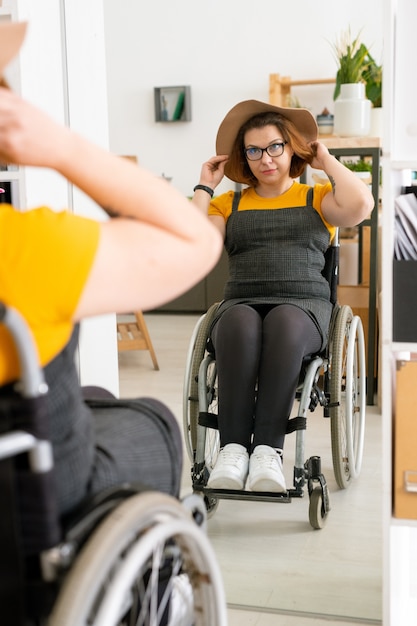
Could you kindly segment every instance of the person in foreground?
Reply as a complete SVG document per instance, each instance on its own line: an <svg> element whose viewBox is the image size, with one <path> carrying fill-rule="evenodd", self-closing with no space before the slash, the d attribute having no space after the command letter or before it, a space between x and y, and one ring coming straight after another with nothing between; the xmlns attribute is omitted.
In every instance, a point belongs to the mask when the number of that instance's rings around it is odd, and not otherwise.
<svg viewBox="0 0 417 626"><path fill-rule="evenodd" d="M329 286L322 274L325 253L337 227L355 226L369 216L375 202L369 188L333 156L317 138L317 125L311 113L304 109L282 108L254 100L239 102L229 111L217 130L216 155L203 164L199 184L195 187L193 201L210 219L222 235L229 260L229 279L211 328L211 338L215 351L218 374L220 453L208 481L208 488L243 489L257 491L286 492L282 460L287 423L291 412L303 358L325 349L332 309ZM327 173L330 182L312 187L296 181L308 164ZM213 192L224 176L245 186L240 195L230 191L213 198Z"/></svg>
<svg viewBox="0 0 417 626"><path fill-rule="evenodd" d="M115 156L61 125L8 89L4 77L4 68L18 52L24 38L26 25L22 23L0 23L0 163L51 168L81 190L107 211L111 218L101 222L75 215L70 212L42 207L23 212L8 204L0 204L0 301L18 310L26 320L32 332L49 388L48 401L59 511L63 514L72 510L84 499L106 488L125 482L141 482L149 487L178 496L182 465L182 447L179 426L171 411L159 401L149 398L134 400L135 409L116 407L96 412L84 402L74 363L78 323L89 316L150 309L174 298L203 278L216 263L222 248L221 238L212 224L189 201L167 183L127 160ZM14 383L19 377L18 361L14 346L6 328L0 325L0 414L14 393Z"/></svg>

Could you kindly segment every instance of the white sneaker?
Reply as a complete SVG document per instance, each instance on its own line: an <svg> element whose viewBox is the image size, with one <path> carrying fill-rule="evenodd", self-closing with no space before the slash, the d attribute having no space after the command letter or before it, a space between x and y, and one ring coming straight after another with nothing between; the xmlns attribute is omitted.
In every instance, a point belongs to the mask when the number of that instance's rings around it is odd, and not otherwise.
<svg viewBox="0 0 417 626"><path fill-rule="evenodd" d="M170 606L170 614L168 624L168 626L189 626L194 623L194 596L192 587L188 577L184 574L180 574L172 579L172 590Z"/></svg>
<svg viewBox="0 0 417 626"><path fill-rule="evenodd" d="M283 493L287 491L284 474L283 474L281 457L275 449L266 445L260 445L256 447L251 455L249 465L249 474L247 482L247 489L251 491L272 492Z"/></svg>
<svg viewBox="0 0 417 626"><path fill-rule="evenodd" d="M215 489L231 489L238 490L243 489L248 474L249 460L249 456L245 447L239 444L228 444L221 449L217 460L208 480L207 487Z"/></svg>

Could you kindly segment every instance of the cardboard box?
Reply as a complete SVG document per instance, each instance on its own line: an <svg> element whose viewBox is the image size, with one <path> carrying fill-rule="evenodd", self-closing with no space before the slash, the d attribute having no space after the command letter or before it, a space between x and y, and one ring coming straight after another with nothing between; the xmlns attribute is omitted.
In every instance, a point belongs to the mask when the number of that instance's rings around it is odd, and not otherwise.
<svg viewBox="0 0 417 626"><path fill-rule="evenodd" d="M358 234L351 238L340 238L339 267L339 274L341 285L369 285L370 275L370 240L371 230L369 226L362 227L361 255L361 259L359 257L359 239ZM361 276L359 276L359 263L361 261Z"/></svg>
<svg viewBox="0 0 417 626"><path fill-rule="evenodd" d="M356 285L354 286L338 285L338 304L350 306L354 314L359 316L362 321L365 339L365 346L366 354L367 356L368 342L369 308L369 287L365 285Z"/></svg>
<svg viewBox="0 0 417 626"><path fill-rule="evenodd" d="M347 286L358 285L358 250L359 246L357 237L349 239L345 238L340 240L339 257L339 280L341 284Z"/></svg>
<svg viewBox="0 0 417 626"><path fill-rule="evenodd" d="M396 361L396 370L395 409L393 433L393 466L394 470L393 483L393 500L394 516L405 519L417 519L417 389L417 360L412 361Z"/></svg>
<svg viewBox="0 0 417 626"><path fill-rule="evenodd" d="M393 265L393 340L401 342L417 342L417 261L394 260Z"/></svg>

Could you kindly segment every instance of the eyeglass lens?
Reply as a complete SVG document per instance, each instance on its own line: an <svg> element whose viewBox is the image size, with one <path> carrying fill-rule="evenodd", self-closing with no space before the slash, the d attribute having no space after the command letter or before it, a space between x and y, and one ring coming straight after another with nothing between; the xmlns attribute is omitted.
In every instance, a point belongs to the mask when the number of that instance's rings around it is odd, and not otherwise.
<svg viewBox="0 0 417 626"><path fill-rule="evenodd" d="M277 157L283 154L286 142L280 142L278 143L274 143L266 147L267 148L251 147L245 149L245 154L248 160L252 160L253 161L261 159L264 152L265 152L271 157Z"/></svg>

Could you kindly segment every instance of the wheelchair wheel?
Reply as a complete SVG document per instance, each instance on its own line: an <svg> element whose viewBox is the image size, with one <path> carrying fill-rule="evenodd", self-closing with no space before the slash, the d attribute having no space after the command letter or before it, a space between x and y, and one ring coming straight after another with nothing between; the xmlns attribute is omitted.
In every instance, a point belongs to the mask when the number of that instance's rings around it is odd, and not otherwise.
<svg viewBox="0 0 417 626"><path fill-rule="evenodd" d="M217 460L220 449L220 438L217 425L218 405L217 369L215 360L211 354L206 354L200 365L198 377L199 419L196 429L196 444L192 469L192 477L193 489L199 492L201 487L206 487L209 476ZM218 499L212 495L204 494L204 501L208 518L212 516L218 507Z"/></svg>
<svg viewBox="0 0 417 626"><path fill-rule="evenodd" d="M325 510L323 499L323 490L321 485L315 486L310 495L309 506L309 520L310 524L313 528L318 530L323 528L326 523L328 514Z"/></svg>
<svg viewBox="0 0 417 626"><path fill-rule="evenodd" d="M49 622L49 626L130 626L156 626L166 623L170 626L218 624L222 626L227 623L225 598L220 571L209 541L204 533L193 520L189 512L175 499L164 494L153 492L146 492L127 499L109 515L93 534L75 561L65 580Z"/></svg>
<svg viewBox="0 0 417 626"><path fill-rule="evenodd" d="M331 438L333 465L336 481L340 488L345 489L351 484L352 479L357 478L360 473L362 462L365 425L366 379L364 336L361 320L358 316L354 316L350 307L344 305L339 309L333 330L330 349L330 358Z"/></svg>
<svg viewBox="0 0 417 626"><path fill-rule="evenodd" d="M209 331L214 315L218 307L218 303L214 303L210 308L198 321L190 341L184 378L183 395L183 426L185 442L188 455L191 463L194 463L197 443L197 437L198 419L200 410L198 378L199 380L199 369L205 355ZM213 397L207 400L210 412L217 414L217 395L213 380L213 372L212 368L207 372L208 382L208 393L215 392ZM214 438L215 441L218 437L217 431L210 434L209 439Z"/></svg>

